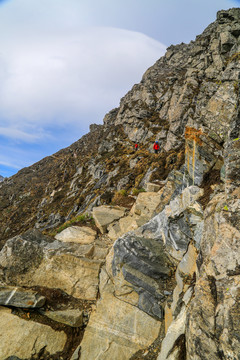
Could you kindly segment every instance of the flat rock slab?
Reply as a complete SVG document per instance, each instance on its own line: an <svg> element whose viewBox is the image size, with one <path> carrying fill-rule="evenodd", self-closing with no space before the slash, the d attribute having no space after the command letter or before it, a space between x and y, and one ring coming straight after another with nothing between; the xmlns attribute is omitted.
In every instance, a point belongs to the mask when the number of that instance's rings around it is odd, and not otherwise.
<svg viewBox="0 0 240 360"><path fill-rule="evenodd" d="M77 226L72 226L67 228L55 236L55 239L65 242L72 242L82 244L91 244L96 239L96 235L97 235L96 231L88 227L84 226L83 227Z"/></svg>
<svg viewBox="0 0 240 360"><path fill-rule="evenodd" d="M63 351L67 338L66 334L62 331L54 331L51 327L31 321L27 321L18 317L15 315L11 314L11 310L1 307L0 308L0 319L1 317L0 326L0 359L6 359L9 357L17 357L21 359L30 359L33 355L38 354L43 347L52 355L57 353Z"/></svg>
<svg viewBox="0 0 240 360"><path fill-rule="evenodd" d="M126 209L122 207L112 206L107 206L103 205L98 207L93 208L93 217L97 226L103 235L107 230L108 225L124 216L126 212Z"/></svg>
<svg viewBox="0 0 240 360"><path fill-rule="evenodd" d="M130 358L132 354L143 348L147 347L157 338L160 328L161 323L141 311L136 307L129 304L123 301L116 299L113 295L105 293L104 297L98 303L96 311L92 313L81 344L81 360L97 359L101 353L101 360L117 359L120 360L126 360Z"/></svg>
<svg viewBox="0 0 240 360"><path fill-rule="evenodd" d="M45 297L40 295L36 292L18 287L6 286L0 286L0 305L19 307L26 308L38 308L42 307L45 303L46 299Z"/></svg>
<svg viewBox="0 0 240 360"><path fill-rule="evenodd" d="M72 327L81 327L83 324L83 311L82 311L78 309L68 309L70 310L54 311L50 311L44 312L44 315L55 321L68 325Z"/></svg>

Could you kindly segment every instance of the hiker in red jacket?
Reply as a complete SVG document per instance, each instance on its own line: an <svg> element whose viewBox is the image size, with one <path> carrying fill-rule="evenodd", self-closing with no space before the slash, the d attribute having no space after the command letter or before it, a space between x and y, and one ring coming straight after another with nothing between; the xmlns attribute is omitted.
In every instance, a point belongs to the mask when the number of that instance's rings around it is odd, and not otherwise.
<svg viewBox="0 0 240 360"><path fill-rule="evenodd" d="M153 144L153 148L156 155L157 154L160 148L159 143L158 145L158 141L155 141L154 146Z"/></svg>
<svg viewBox="0 0 240 360"><path fill-rule="evenodd" d="M135 151L139 150L138 149L138 143L135 143Z"/></svg>

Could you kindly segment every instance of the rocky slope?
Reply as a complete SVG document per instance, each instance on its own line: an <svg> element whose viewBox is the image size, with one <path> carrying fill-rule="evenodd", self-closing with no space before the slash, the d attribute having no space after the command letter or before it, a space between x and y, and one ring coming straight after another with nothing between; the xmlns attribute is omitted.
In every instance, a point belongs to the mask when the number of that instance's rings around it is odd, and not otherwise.
<svg viewBox="0 0 240 360"><path fill-rule="evenodd" d="M0 333L2 340L0 347L0 359L141 360L173 360L238 359L240 352L239 330L240 316L240 246L240 192L239 188L240 168L240 123L239 100L240 70L240 8L218 12L216 21L191 43L171 46L163 57L147 70L140 84L135 85L121 101L119 106L104 117L104 125L92 125L88 134L72 145L3 181L0 186L0 234L1 244L0 261L1 281L0 292L1 316ZM157 155L152 153L152 143L157 137L162 151ZM133 149L134 141L139 143L139 151Z"/></svg>

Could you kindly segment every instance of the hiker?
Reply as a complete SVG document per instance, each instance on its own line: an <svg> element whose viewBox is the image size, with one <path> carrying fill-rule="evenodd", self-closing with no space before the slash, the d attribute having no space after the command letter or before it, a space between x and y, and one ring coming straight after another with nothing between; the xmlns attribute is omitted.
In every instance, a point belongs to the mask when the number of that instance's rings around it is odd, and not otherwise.
<svg viewBox="0 0 240 360"><path fill-rule="evenodd" d="M160 148L160 147L157 140L156 140L153 146L153 147L155 154L157 154Z"/></svg>
<svg viewBox="0 0 240 360"><path fill-rule="evenodd" d="M138 149L138 144L136 142L135 144L134 148L135 146L135 151L139 150Z"/></svg>

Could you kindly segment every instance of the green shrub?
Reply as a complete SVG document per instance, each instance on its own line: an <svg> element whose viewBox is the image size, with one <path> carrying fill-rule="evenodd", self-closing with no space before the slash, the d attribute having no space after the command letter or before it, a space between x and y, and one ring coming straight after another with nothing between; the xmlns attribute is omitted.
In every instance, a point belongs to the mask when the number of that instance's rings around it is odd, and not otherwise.
<svg viewBox="0 0 240 360"><path fill-rule="evenodd" d="M67 221L49 234L50 236L54 236L58 233L59 233L69 227L76 224L80 223L83 225L88 223L89 225L89 221L93 226L94 224L94 219L88 214L82 214L75 217L70 220Z"/></svg>
<svg viewBox="0 0 240 360"><path fill-rule="evenodd" d="M122 189L118 191L118 194L122 196L127 196L127 190L123 189Z"/></svg>
<svg viewBox="0 0 240 360"><path fill-rule="evenodd" d="M145 189L141 188L140 189L134 188L132 190L132 195L137 196L139 193L144 192L145 192Z"/></svg>

